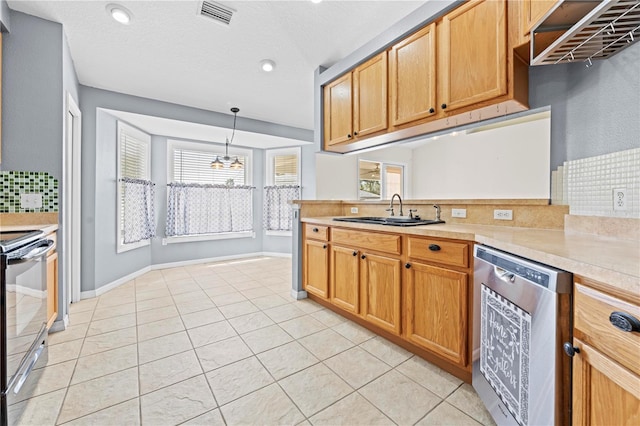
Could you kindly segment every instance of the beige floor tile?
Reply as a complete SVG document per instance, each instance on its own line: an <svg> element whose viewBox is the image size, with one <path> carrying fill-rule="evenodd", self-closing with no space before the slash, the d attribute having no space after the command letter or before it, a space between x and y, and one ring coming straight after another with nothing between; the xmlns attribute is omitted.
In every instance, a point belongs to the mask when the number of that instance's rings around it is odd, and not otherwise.
<svg viewBox="0 0 640 426"><path fill-rule="evenodd" d="M223 419L219 409L215 409L208 412L186 422L182 425L201 426L225 426L225 423Z"/></svg>
<svg viewBox="0 0 640 426"><path fill-rule="evenodd" d="M473 388L470 384L465 383L461 386L451 395L445 401L484 425L491 425L496 424Z"/></svg>
<svg viewBox="0 0 640 426"><path fill-rule="evenodd" d="M257 283L250 277L237 271L235 271L229 274L221 273L220 274L228 283L232 285L238 289L245 289L259 287L261 283ZM251 283L248 285L253 285L253 287L239 288L238 286L242 287L242 284L246 283Z"/></svg>
<svg viewBox="0 0 640 426"><path fill-rule="evenodd" d="M269 326L276 324L262 312L256 312L250 314L244 315L230 319L229 322L240 335L247 332L252 331Z"/></svg>
<svg viewBox="0 0 640 426"><path fill-rule="evenodd" d="M194 348L200 347L236 336L237 334L231 325L226 320L186 330L193 344Z"/></svg>
<svg viewBox="0 0 640 426"><path fill-rule="evenodd" d="M258 354L258 357L262 363L273 376L277 380L278 380L318 363L319 360L295 341Z"/></svg>
<svg viewBox="0 0 640 426"><path fill-rule="evenodd" d="M360 394L394 421L399 424L413 424L423 417L442 400L437 396L398 372L392 370L359 390Z"/></svg>
<svg viewBox="0 0 640 426"><path fill-rule="evenodd" d="M209 297L213 297L225 294L234 293L238 291L233 287L225 283L224 285L217 285L214 287L208 287L205 291L205 292Z"/></svg>
<svg viewBox="0 0 640 426"><path fill-rule="evenodd" d="M405 375L437 395L441 398L445 398L453 392L462 384L462 380L448 373L436 366L427 362L421 358L415 356L397 367L396 370Z"/></svg>
<svg viewBox="0 0 640 426"><path fill-rule="evenodd" d="M375 334L365 328L354 323L350 321L347 321L331 328L337 332L353 342L358 345L376 336Z"/></svg>
<svg viewBox="0 0 640 426"><path fill-rule="evenodd" d="M183 267L175 267L173 268L161 269L160 271L165 280L168 281L177 280L186 278L190 278L190 275L187 270Z"/></svg>
<svg viewBox="0 0 640 426"><path fill-rule="evenodd" d="M388 425L394 425L394 423L379 410L371 404L357 392L349 395L310 418L312 425L347 425L351 426Z"/></svg>
<svg viewBox="0 0 640 426"><path fill-rule="evenodd" d="M310 314L311 316L324 324L329 327L333 327L342 323L346 321L345 318L327 309L323 309Z"/></svg>
<svg viewBox="0 0 640 426"><path fill-rule="evenodd" d="M138 341L142 341L151 339L169 334L172 334L184 330L185 328L180 317L173 317L137 326Z"/></svg>
<svg viewBox="0 0 640 426"><path fill-rule="evenodd" d="M31 382L27 382L33 386L31 392L22 392L15 401L19 401L23 399L25 395L27 396L31 395L36 396L45 394L57 390L66 388L69 384L73 373L76 360L71 360L66 362L37 369L32 371L30 376Z"/></svg>
<svg viewBox="0 0 640 426"><path fill-rule="evenodd" d="M364 349L389 365L395 367L413 356L413 354L398 346L379 336L377 336L362 343L360 346Z"/></svg>
<svg viewBox="0 0 640 426"><path fill-rule="evenodd" d="M196 348L196 353L200 361L203 370L207 372L215 369L249 357L253 355L253 353L240 337L236 336L228 339L204 346Z"/></svg>
<svg viewBox="0 0 640 426"><path fill-rule="evenodd" d="M143 293L152 292L157 289L161 294L164 290L168 290L167 286L163 279L158 280L141 282L136 282L135 286L136 294Z"/></svg>
<svg viewBox="0 0 640 426"><path fill-rule="evenodd" d="M285 391L300 409L307 418L322 410L352 392L354 391L350 386L323 364L318 364L280 380L279 383Z"/></svg>
<svg viewBox="0 0 640 426"><path fill-rule="evenodd" d="M177 304L188 302L196 300L207 299L208 297L204 291L197 286L197 290L187 292L173 295L174 302Z"/></svg>
<svg viewBox="0 0 640 426"><path fill-rule="evenodd" d="M321 305L309 299L303 299L299 300L294 301L295 306L303 311L308 314L320 311L324 309ZM287 299L292 301L291 295ZM290 290L290 285L286 290Z"/></svg>
<svg viewBox="0 0 640 426"><path fill-rule="evenodd" d="M144 341L138 343L138 351L139 363L142 364L149 362L182 352L193 349L191 342L186 332L180 332Z"/></svg>
<svg viewBox="0 0 640 426"><path fill-rule="evenodd" d="M203 372L197 357L193 350L189 350L145 364L140 365L140 393L145 394L199 375Z"/></svg>
<svg viewBox="0 0 640 426"><path fill-rule="evenodd" d="M90 426L111 425L116 423L121 425L134 426L140 425L140 416L139 399L136 398L131 400L124 402L77 419L65 424L65 426Z"/></svg>
<svg viewBox="0 0 640 426"><path fill-rule="evenodd" d="M168 281L167 286L171 294L175 296L186 293L196 291L200 291L201 289L197 282L192 279L184 279L184 280L169 282Z"/></svg>
<svg viewBox="0 0 640 426"><path fill-rule="evenodd" d="M34 397L13 405L8 408L8 423L11 425L31 425L35 426L48 425L54 425L66 394L66 389L62 389L57 391Z"/></svg>
<svg viewBox="0 0 640 426"><path fill-rule="evenodd" d="M296 424L304 420L304 416L281 389L278 385L273 384L234 401L221 407L221 410L228 425L285 425Z"/></svg>
<svg viewBox="0 0 640 426"><path fill-rule="evenodd" d="M237 291L232 287L218 275L214 273L215 274L210 274L206 276L194 277L199 286L206 292L210 290L222 287L230 287L232 291Z"/></svg>
<svg viewBox="0 0 640 426"><path fill-rule="evenodd" d="M71 383L72 385L87 381L113 373L134 367L138 364L137 353L137 344L127 346L87 356L81 357L78 359Z"/></svg>
<svg viewBox="0 0 640 426"><path fill-rule="evenodd" d="M208 298L204 298L202 299L194 300L178 303L177 302L176 306L181 315L185 315L191 313L216 308L215 304Z"/></svg>
<svg viewBox="0 0 640 426"><path fill-rule="evenodd" d="M359 388L363 386L391 369L391 367L359 347L354 347L324 361L324 364L328 367L355 389Z"/></svg>
<svg viewBox="0 0 640 426"><path fill-rule="evenodd" d="M228 319L234 318L240 316L259 311L259 309L249 301L248 300L240 302L221 306L220 305L219 309L224 316Z"/></svg>
<svg viewBox="0 0 640 426"><path fill-rule="evenodd" d="M251 357L214 370L206 374L207 379L210 385L218 404L223 405L268 385L274 382L274 379L255 357Z"/></svg>
<svg viewBox="0 0 640 426"><path fill-rule="evenodd" d="M92 311L94 310L98 302L98 298L93 298L89 299L85 299L78 302L71 303L69 306L69 311L70 315L81 312Z"/></svg>
<svg viewBox="0 0 640 426"><path fill-rule="evenodd" d="M93 310L87 310L89 311L78 312L69 314L69 324L71 325L75 325L82 324L90 322L93 316Z"/></svg>
<svg viewBox="0 0 640 426"><path fill-rule="evenodd" d="M273 294L269 295L253 299L252 298L252 303L254 303L259 309L264 310L287 304L293 301L290 299L286 299L277 295Z"/></svg>
<svg viewBox="0 0 640 426"><path fill-rule="evenodd" d="M59 423L63 423L137 397L138 395L138 368L132 368L127 370L122 371L75 385L69 387L58 420Z"/></svg>
<svg viewBox="0 0 640 426"><path fill-rule="evenodd" d="M180 315L176 307L174 306L168 306L145 311L139 312L138 311L136 315L137 319L137 324L139 325L157 321L168 318L178 316Z"/></svg>
<svg viewBox="0 0 640 426"><path fill-rule="evenodd" d="M131 288L122 290L118 289L112 290L99 297L99 300L96 306L96 310L105 308L118 306L122 304L122 300L127 300L134 301L135 295L135 289Z"/></svg>
<svg viewBox="0 0 640 426"><path fill-rule="evenodd" d="M147 300L171 296L171 294L166 286L162 286L164 287L153 289L142 289L136 291L136 299L135 297L136 302L141 302Z"/></svg>
<svg viewBox="0 0 640 426"><path fill-rule="evenodd" d="M248 299L253 299L268 296L270 296L274 294L270 289L263 287L257 287L259 288L255 288L241 291L242 294Z"/></svg>
<svg viewBox="0 0 640 426"><path fill-rule="evenodd" d="M451 425L462 426L481 426L481 424L446 402L443 402L439 405L415 425L420 426L447 426Z"/></svg>
<svg viewBox="0 0 640 426"><path fill-rule="evenodd" d="M297 339L320 331L327 327L312 317L308 315L279 323L282 328L293 337Z"/></svg>
<svg viewBox="0 0 640 426"><path fill-rule="evenodd" d="M106 319L98 321L92 321L89 326L87 333L87 336L91 336L95 335L109 332L130 327L135 327L136 323L136 313L123 315L119 317Z"/></svg>
<svg viewBox="0 0 640 426"><path fill-rule="evenodd" d="M155 309L163 307L175 305L173 299L170 295L165 297L157 298L140 301L136 302L137 311L140 312L152 309Z"/></svg>
<svg viewBox="0 0 640 426"><path fill-rule="evenodd" d="M273 348L292 341L293 339L286 332L276 325L272 325L264 328L246 333L241 336L245 342L251 349L256 354Z"/></svg>
<svg viewBox="0 0 640 426"><path fill-rule="evenodd" d="M63 331L52 333L49 334L49 345L53 345L61 343L84 338L86 334L89 327L89 322L84 324L74 325L68 327Z"/></svg>
<svg viewBox="0 0 640 426"><path fill-rule="evenodd" d="M141 405L142 423L146 425L152 425L156 426L167 425L176 425L211 410L217 406L210 389L203 374L187 380L156 391L141 397Z"/></svg>
<svg viewBox="0 0 640 426"><path fill-rule="evenodd" d="M211 299L217 306L223 306L245 301L248 299L239 292L235 291L237 292L228 293L216 296L212 296Z"/></svg>
<svg viewBox="0 0 640 426"><path fill-rule="evenodd" d="M136 313L136 303L123 303L123 304L112 306L105 308L96 308L93 314L92 321L96 321L120 316L127 314ZM133 297L132 299L122 299L123 302L129 300L133 301Z"/></svg>
<svg viewBox="0 0 640 426"><path fill-rule="evenodd" d="M83 344L83 339L75 340L54 345L49 345L48 350L48 365L52 365L71 360L78 358Z"/></svg>
<svg viewBox="0 0 640 426"><path fill-rule="evenodd" d="M129 327L120 330L99 334L85 338L80 356L87 356L129 345L137 343L136 331L136 327Z"/></svg>
<svg viewBox="0 0 640 426"><path fill-rule="evenodd" d="M327 329L320 332L298 339L299 344L300 343L315 356L321 360L323 360L342 352L354 346L354 343L345 338L331 329Z"/></svg>
<svg viewBox="0 0 640 426"><path fill-rule="evenodd" d="M271 319L277 323L285 321L305 315L304 311L296 307L292 302L288 304L269 309L264 311Z"/></svg>
<svg viewBox="0 0 640 426"><path fill-rule="evenodd" d="M182 315L181 317L184 324L187 329L193 328L212 323L224 320L225 319L221 312L216 308L212 308L204 310Z"/></svg>

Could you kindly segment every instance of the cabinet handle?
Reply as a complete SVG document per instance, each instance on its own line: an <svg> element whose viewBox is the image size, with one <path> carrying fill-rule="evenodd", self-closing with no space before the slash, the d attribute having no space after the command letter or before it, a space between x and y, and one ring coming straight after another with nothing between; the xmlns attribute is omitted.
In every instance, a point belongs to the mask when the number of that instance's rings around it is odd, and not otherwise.
<svg viewBox="0 0 640 426"><path fill-rule="evenodd" d="M609 319L612 325L618 329L625 332L640 332L640 321L633 316L624 312L615 311L610 314Z"/></svg>
<svg viewBox="0 0 640 426"><path fill-rule="evenodd" d="M323 249L326 249L327 247L327 246L325 243L323 246Z"/></svg>
<svg viewBox="0 0 640 426"><path fill-rule="evenodd" d="M430 108L429 111L429 113L434 113L435 111L435 109L434 108Z"/></svg>
<svg viewBox="0 0 640 426"><path fill-rule="evenodd" d="M357 256L358 252L357 251L353 251L352 255L355 256Z"/></svg>
<svg viewBox="0 0 640 426"><path fill-rule="evenodd" d="M435 244L431 244L428 246L429 250L434 251L440 251L441 249L439 245Z"/></svg>
<svg viewBox="0 0 640 426"><path fill-rule="evenodd" d="M576 353L580 353L580 351L578 347L574 347L570 342L565 342L563 345L564 352L570 357L573 357Z"/></svg>
<svg viewBox="0 0 640 426"><path fill-rule="evenodd" d="M448 104L445 103L441 104L441 108L444 109L448 108L447 107L447 105Z"/></svg>
<svg viewBox="0 0 640 426"><path fill-rule="evenodd" d="M357 136L358 134L358 132L356 131L354 131L354 136Z"/></svg>
<svg viewBox="0 0 640 426"><path fill-rule="evenodd" d="M316 233L320 231L319 230L318 228L313 228L312 231Z"/></svg>
<svg viewBox="0 0 640 426"><path fill-rule="evenodd" d="M348 133L347 138L351 138L352 136L353 135L349 134Z"/></svg>
<svg viewBox="0 0 640 426"><path fill-rule="evenodd" d="M361 259L364 259L362 260L366 259L366 255L362 254L364 255L361 255Z"/></svg>
<svg viewBox="0 0 640 426"><path fill-rule="evenodd" d="M411 264L410 263L406 263L405 266L406 269L410 269L411 268Z"/></svg>

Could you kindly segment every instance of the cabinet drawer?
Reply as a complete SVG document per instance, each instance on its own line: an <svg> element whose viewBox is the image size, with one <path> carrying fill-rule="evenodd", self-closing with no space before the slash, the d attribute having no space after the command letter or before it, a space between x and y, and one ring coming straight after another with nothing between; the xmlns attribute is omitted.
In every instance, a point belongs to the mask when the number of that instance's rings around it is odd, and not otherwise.
<svg viewBox="0 0 640 426"><path fill-rule="evenodd" d="M408 254L410 258L424 260L454 266L467 268L469 265L469 253L468 244L460 242L460 243L448 241L408 237Z"/></svg>
<svg viewBox="0 0 640 426"><path fill-rule="evenodd" d="M636 374L640 375L640 332L636 331L630 332L623 331L613 325L610 320L611 312L621 312L640 320L640 307L601 292L576 283L574 297L574 336L594 347Z"/></svg>
<svg viewBox="0 0 640 426"><path fill-rule="evenodd" d="M305 224L305 238L315 239L324 241L328 241L328 227L312 224Z"/></svg>
<svg viewBox="0 0 640 426"><path fill-rule="evenodd" d="M401 254L401 237L398 235L385 234L333 228L332 233L332 242L346 245L352 247L360 247L372 250L394 254Z"/></svg>

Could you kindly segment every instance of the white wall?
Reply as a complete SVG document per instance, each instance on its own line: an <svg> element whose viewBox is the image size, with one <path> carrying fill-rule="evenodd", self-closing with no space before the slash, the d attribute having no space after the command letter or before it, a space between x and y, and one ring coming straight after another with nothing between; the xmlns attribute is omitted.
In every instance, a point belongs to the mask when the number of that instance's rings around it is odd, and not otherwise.
<svg viewBox="0 0 640 426"><path fill-rule="evenodd" d="M357 178L357 157L353 156L316 153L316 199L323 200L327 200L334 199L338 200L343 199L352 200L357 198L358 185Z"/></svg>

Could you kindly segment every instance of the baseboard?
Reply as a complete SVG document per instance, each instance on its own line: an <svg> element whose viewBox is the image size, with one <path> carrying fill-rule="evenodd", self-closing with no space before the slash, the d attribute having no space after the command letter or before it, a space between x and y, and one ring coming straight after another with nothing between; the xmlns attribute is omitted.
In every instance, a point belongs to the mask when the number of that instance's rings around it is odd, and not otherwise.
<svg viewBox="0 0 640 426"><path fill-rule="evenodd" d="M292 254L291 253L287 253L269 252L262 252L262 256L269 257L274 257L291 258L292 256Z"/></svg>
<svg viewBox="0 0 640 426"><path fill-rule="evenodd" d="M151 271L152 267L148 266L137 271L104 285L93 291L81 291L81 300L90 298L97 297L130 281L150 271Z"/></svg>
<svg viewBox="0 0 640 426"><path fill-rule="evenodd" d="M53 333L66 330L68 326L69 320L68 315L65 315L62 319L54 321L52 325L49 330L49 333Z"/></svg>
<svg viewBox="0 0 640 426"><path fill-rule="evenodd" d="M299 291L292 289L291 290L290 294L294 299L299 300L304 299L308 297L308 295L306 291L302 290L303 291Z"/></svg>

